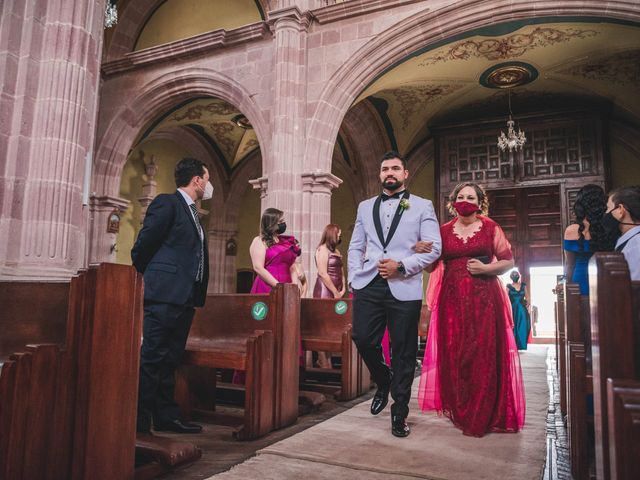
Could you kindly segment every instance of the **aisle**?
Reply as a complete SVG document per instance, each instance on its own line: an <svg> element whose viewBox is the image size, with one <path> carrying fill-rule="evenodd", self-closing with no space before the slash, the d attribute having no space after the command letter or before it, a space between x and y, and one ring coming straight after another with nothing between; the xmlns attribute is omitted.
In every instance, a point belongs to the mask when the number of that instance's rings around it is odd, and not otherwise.
<svg viewBox="0 0 640 480"><path fill-rule="evenodd" d="M369 400L320 424L257 452L256 456L226 472L210 477L222 480L258 479L262 480L300 478L306 480L363 479L386 479L397 480L413 478L440 480L513 478L539 480L544 467L548 395L546 364L547 346L531 345L529 351L521 354L527 401L527 416L524 430L517 434L491 434L479 439L462 435L447 419L436 415L418 413L417 399L413 396L409 421L413 432L408 438L402 439L391 436L389 407L376 418L369 414ZM417 379L414 385L414 395L417 391Z"/></svg>

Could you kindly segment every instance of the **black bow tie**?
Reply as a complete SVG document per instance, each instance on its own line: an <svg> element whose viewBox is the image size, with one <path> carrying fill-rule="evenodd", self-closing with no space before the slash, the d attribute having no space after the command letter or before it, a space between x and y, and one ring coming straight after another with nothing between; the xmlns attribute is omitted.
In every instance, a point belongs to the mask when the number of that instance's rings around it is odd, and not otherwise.
<svg viewBox="0 0 640 480"><path fill-rule="evenodd" d="M381 195L381 198L383 202L388 200L391 199L400 199L405 192L403 191L399 192L397 192L391 195L389 195L383 192Z"/></svg>

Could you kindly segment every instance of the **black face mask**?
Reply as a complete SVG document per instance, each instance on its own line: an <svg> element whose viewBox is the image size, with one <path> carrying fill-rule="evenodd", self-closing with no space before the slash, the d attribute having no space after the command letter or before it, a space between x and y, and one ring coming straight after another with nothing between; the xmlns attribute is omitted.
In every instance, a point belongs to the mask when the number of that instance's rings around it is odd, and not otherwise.
<svg viewBox="0 0 640 480"><path fill-rule="evenodd" d="M603 217L601 223L606 232L610 234L619 233L619 226L620 222L612 215L612 212L607 212Z"/></svg>
<svg viewBox="0 0 640 480"><path fill-rule="evenodd" d="M278 235L283 234L286 230L287 227L286 222L285 222L278 223L278 224L276 232Z"/></svg>
<svg viewBox="0 0 640 480"><path fill-rule="evenodd" d="M342 241L342 238L340 237L338 237L336 244L336 245L340 245Z"/></svg>
<svg viewBox="0 0 640 480"><path fill-rule="evenodd" d="M518 275L514 275L510 277L512 278L511 279L513 283L518 283L520 280L520 276Z"/></svg>

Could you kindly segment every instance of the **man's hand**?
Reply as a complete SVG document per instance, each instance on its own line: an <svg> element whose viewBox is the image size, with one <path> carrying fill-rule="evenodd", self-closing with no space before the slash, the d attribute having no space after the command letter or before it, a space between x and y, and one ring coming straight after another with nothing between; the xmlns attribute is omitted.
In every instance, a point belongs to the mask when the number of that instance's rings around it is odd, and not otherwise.
<svg viewBox="0 0 640 480"><path fill-rule="evenodd" d="M432 252L432 248L433 242L429 241L418 241L415 246L414 248L415 248L416 253L430 253Z"/></svg>
<svg viewBox="0 0 640 480"><path fill-rule="evenodd" d="M472 257L467 263L467 269L471 275L480 275L486 273L487 269L487 265L486 265L479 260Z"/></svg>
<svg viewBox="0 0 640 480"><path fill-rule="evenodd" d="M397 271L398 266L398 262L391 259L381 259L378 264L378 270L381 276L386 279L393 278L400 276L400 272Z"/></svg>

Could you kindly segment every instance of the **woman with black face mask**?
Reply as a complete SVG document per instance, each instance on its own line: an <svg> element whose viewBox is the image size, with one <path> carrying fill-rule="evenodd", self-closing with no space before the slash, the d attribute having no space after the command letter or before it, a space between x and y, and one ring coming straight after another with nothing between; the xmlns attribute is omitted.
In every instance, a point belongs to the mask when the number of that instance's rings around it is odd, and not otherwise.
<svg viewBox="0 0 640 480"><path fill-rule="evenodd" d="M576 223L569 225L565 231L563 246L565 253L565 276L573 283L579 283L581 295L588 295L589 291L588 276L588 261L595 251L609 251L613 250L618 233L614 231L608 231L603 224L603 219L606 209L607 200L603 189L597 185L590 184L583 187L578 191L573 209L575 215Z"/></svg>
<svg viewBox="0 0 640 480"><path fill-rule="evenodd" d="M527 346L531 324L530 316L528 310L528 306L525 295L525 291L526 283L521 282L521 277L519 272L514 270L510 273L511 284L507 285L508 292L511 303L514 323L514 335L518 350L527 350Z"/></svg>
<svg viewBox="0 0 640 480"><path fill-rule="evenodd" d="M610 193L607 204L607 212L603 220L604 228L610 231L623 234L618 239L615 248L616 251L623 253L629 266L631 280L636 281L640 281L640 186L630 186L617 189Z"/></svg>
<svg viewBox="0 0 640 480"><path fill-rule="evenodd" d="M273 208L267 208L264 212L261 219L261 234L253 239L250 249L250 254L254 270L257 275L250 293L268 293L279 283L291 283L298 284L298 272L294 264L301 251L298 241L292 236L285 236L286 226L283 211Z"/></svg>
<svg viewBox="0 0 640 480"><path fill-rule="evenodd" d="M294 283L300 287L298 270L295 265L296 259L302 254L296 237L283 235L286 230L286 224L284 220L284 213L280 210L273 208L268 208L262 213L260 235L253 239L250 248L250 254L254 271L257 275L251 289L251 293L268 293L279 283ZM232 380L234 384L245 384L245 371L235 370Z"/></svg>

